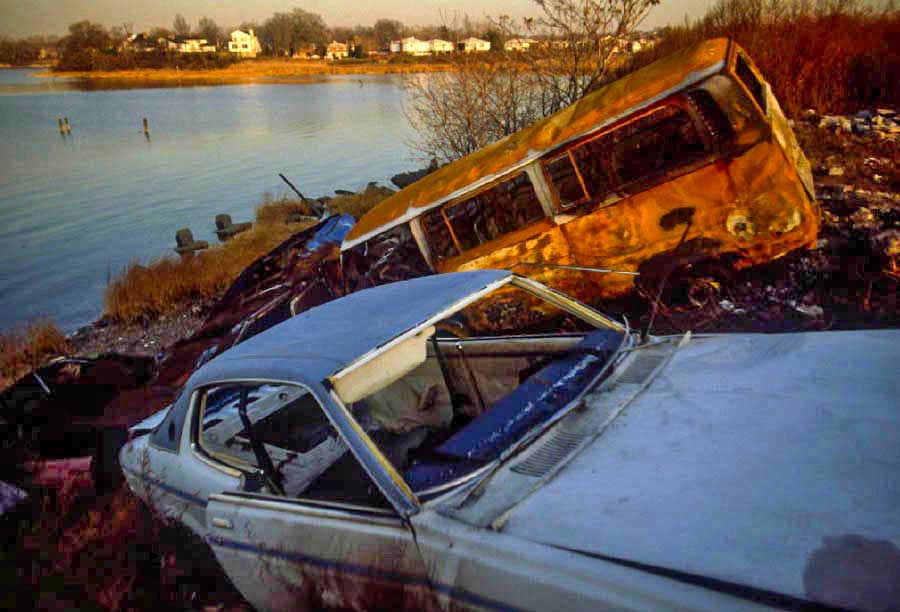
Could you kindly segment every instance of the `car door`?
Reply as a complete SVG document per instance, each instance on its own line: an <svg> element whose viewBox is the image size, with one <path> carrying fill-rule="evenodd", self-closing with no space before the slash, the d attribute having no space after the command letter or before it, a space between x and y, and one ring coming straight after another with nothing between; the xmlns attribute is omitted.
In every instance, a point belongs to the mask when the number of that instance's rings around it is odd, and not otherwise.
<svg viewBox="0 0 900 612"><path fill-rule="evenodd" d="M206 534L206 505L209 494L230 490L239 490L243 485L243 472L227 465L217 465L206 460L194 450L191 427L185 427L186 414L190 415L202 398L202 393L182 393L172 404L163 418L147 438L147 442L136 447L130 444L126 445L122 452L126 454L120 459L123 470L133 490L158 512L164 516L183 522L202 539ZM129 458L128 453L139 453Z"/></svg>
<svg viewBox="0 0 900 612"><path fill-rule="evenodd" d="M307 609L400 610L439 609L411 534L394 511L301 499L274 498L270 496L237 492L211 495L207 509L208 540L218 560L236 587L259 610Z"/></svg>
<svg viewBox="0 0 900 612"><path fill-rule="evenodd" d="M197 413L196 446L208 462L258 467L266 486L257 491L228 491L210 495L205 515L209 545L234 584L255 607L262 610L339 608L352 609L429 609L435 601L416 547L407 525L366 473L344 436L340 435L314 393L300 385L253 382L211 390ZM242 408L228 399L241 395L240 386L245 385L244 397L253 399Z"/></svg>

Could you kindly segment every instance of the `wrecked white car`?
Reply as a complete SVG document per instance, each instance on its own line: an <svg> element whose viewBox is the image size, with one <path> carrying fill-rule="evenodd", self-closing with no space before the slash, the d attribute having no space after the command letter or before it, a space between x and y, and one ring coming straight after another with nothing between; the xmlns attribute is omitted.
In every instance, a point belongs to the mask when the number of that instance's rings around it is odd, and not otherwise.
<svg viewBox="0 0 900 612"><path fill-rule="evenodd" d="M193 374L180 397L148 433L126 444L120 460L131 488L157 510L182 521L207 542L236 587L259 609L670 609L730 610L803 609L820 605L866 610L891 609L900 599L900 414L897 364L900 360L900 331L642 338L622 324L536 282L507 272L491 270L424 277L365 290L301 313L216 357Z"/></svg>

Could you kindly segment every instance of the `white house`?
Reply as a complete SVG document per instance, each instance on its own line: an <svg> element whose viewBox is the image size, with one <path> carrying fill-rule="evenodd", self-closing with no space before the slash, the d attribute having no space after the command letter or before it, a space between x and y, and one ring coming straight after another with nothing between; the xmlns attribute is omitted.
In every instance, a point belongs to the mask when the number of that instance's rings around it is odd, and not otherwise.
<svg viewBox="0 0 900 612"><path fill-rule="evenodd" d="M135 33L128 36L121 44L121 50L125 51L140 52L150 52L158 49L158 45L153 42L146 33Z"/></svg>
<svg viewBox="0 0 900 612"><path fill-rule="evenodd" d="M469 53L474 52L482 52L489 51L491 46L490 42L485 40L471 37L457 43L457 47L458 51Z"/></svg>
<svg viewBox="0 0 900 612"><path fill-rule="evenodd" d="M421 40L414 37L408 37L398 41L391 41L390 49L392 53L405 53L415 55L428 55L431 51L430 41Z"/></svg>
<svg viewBox="0 0 900 612"><path fill-rule="evenodd" d="M325 57L326 60L333 60L345 58L349 57L349 48L347 44L334 41L327 45Z"/></svg>
<svg viewBox="0 0 900 612"><path fill-rule="evenodd" d="M246 32L242 30L236 30L231 33L231 39L228 44L228 51L237 54L241 57L255 58L262 50L259 41L252 28Z"/></svg>
<svg viewBox="0 0 900 612"><path fill-rule="evenodd" d="M436 54L441 53L450 53L454 51L454 46L451 42L439 39L433 39L428 41L429 47L429 51Z"/></svg>
<svg viewBox="0 0 900 612"><path fill-rule="evenodd" d="M538 41L528 38L515 38L507 40L504 44L505 51L511 52L516 51L521 52L528 51L532 45L536 45Z"/></svg>
<svg viewBox="0 0 900 612"><path fill-rule="evenodd" d="M168 51L176 51L182 53L208 53L216 51L216 46L208 43L207 39L203 38L197 38L177 36L165 38L165 46Z"/></svg>

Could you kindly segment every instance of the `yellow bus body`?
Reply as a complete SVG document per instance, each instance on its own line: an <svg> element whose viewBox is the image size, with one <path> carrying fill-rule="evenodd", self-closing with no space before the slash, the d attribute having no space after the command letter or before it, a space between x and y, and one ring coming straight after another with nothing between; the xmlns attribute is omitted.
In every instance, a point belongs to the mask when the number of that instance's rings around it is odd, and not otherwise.
<svg viewBox="0 0 900 612"><path fill-rule="evenodd" d="M369 247L389 235L414 241L431 273L496 267L514 269L588 302L621 296L632 288L635 276L591 273L524 264L572 265L644 273L647 263L673 254L715 257L730 254L738 267L758 264L815 244L820 222L809 165L769 87L743 50L728 39L715 39L680 51L598 90L573 105L517 133L447 165L386 199L359 220L345 240L342 257L364 259ZM497 226L514 224L489 202L516 202L516 214L529 220L502 232ZM387 275L362 265L373 284ZM390 265L390 258L380 257L378 266ZM540 206L528 199L529 187ZM472 218L480 228L465 227Z"/></svg>

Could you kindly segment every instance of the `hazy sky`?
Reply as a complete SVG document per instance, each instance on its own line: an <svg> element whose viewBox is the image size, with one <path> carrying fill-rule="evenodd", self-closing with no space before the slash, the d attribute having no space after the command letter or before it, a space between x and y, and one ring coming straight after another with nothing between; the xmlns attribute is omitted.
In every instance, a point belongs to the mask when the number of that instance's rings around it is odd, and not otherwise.
<svg viewBox="0 0 900 612"><path fill-rule="evenodd" d="M244 0L240 2L225 2L214 0L0 0L0 34L19 37L35 34L65 34L70 23L83 19L99 22L107 26L130 23L139 31L157 25L171 27L175 13L182 13L193 25L203 16L211 17L224 27L236 26L243 21L262 21L273 13L299 7L322 15L328 25L370 25L380 17L394 18L410 24L437 24L442 22L442 10L447 16L446 21L452 21L454 13L480 19L489 15L509 14L516 17L536 14L535 5L529 0L371 0L367 2L358 0ZM651 27L681 20L685 14L697 17L714 0L663 0L644 24Z"/></svg>

